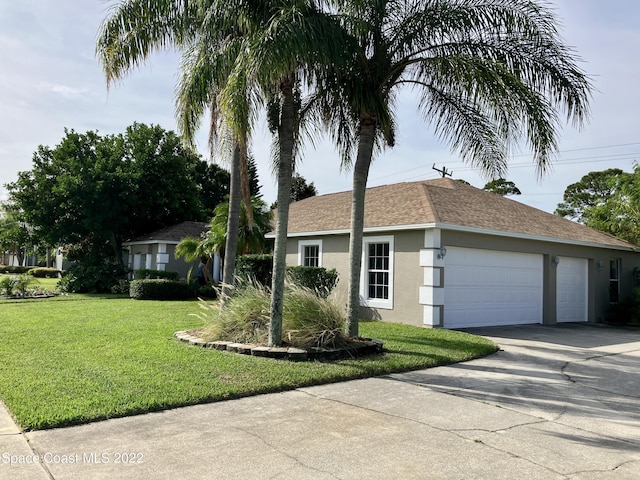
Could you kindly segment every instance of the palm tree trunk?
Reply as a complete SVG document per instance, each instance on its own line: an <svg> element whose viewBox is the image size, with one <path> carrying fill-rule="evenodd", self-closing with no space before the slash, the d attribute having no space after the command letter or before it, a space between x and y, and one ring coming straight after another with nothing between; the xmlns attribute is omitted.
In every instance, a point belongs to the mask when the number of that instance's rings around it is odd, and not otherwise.
<svg viewBox="0 0 640 480"><path fill-rule="evenodd" d="M282 342L282 316L284 299L288 218L291 189L293 165L294 131L295 115L293 91L294 81L294 75L292 74L281 82L282 106L280 121L278 127L279 147L278 170L277 220L273 262L272 291L270 311L269 338L269 346L279 346Z"/></svg>
<svg viewBox="0 0 640 480"><path fill-rule="evenodd" d="M234 283L234 276L236 261L239 230L241 203L240 169L241 155L240 145L236 142L234 146L230 179L229 210L227 225L227 232L225 245L221 300L221 308L223 308L226 300L230 294Z"/></svg>
<svg viewBox="0 0 640 480"><path fill-rule="evenodd" d="M367 180L372 157L376 124L372 121L366 122L362 121L357 156L353 173L353 189L352 196L350 242L349 251L350 270L349 277L349 294L347 308L347 334L352 337L358 337L360 296L360 284L365 206L365 196Z"/></svg>

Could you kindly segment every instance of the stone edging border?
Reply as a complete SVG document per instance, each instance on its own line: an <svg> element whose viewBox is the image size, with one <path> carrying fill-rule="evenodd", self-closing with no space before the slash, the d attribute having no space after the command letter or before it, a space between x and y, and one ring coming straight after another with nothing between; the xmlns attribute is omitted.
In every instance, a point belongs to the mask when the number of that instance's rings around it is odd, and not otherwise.
<svg viewBox="0 0 640 480"><path fill-rule="evenodd" d="M360 338L356 341L352 341L349 346L343 348L327 349L314 348L304 349L293 347L272 347L243 344L225 341L208 342L198 337L192 335L187 331L179 331L174 333L174 337L180 341L204 348L208 348L240 354L294 361L323 360L332 360L347 357L355 357L383 353L383 341L369 338Z"/></svg>

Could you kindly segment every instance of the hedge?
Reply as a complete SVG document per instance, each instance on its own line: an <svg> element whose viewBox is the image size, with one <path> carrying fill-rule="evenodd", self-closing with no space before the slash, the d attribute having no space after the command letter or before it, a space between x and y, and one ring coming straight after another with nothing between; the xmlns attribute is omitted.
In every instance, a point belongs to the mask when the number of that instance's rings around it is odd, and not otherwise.
<svg viewBox="0 0 640 480"><path fill-rule="evenodd" d="M150 269L139 269L134 272L134 279L159 279L178 280L180 275L176 272L156 270Z"/></svg>
<svg viewBox="0 0 640 480"><path fill-rule="evenodd" d="M267 254L252 254L246 255L238 256L236 260L236 275L240 282L255 281L260 284L269 288L271 287L272 277L273 255Z"/></svg>
<svg viewBox="0 0 640 480"><path fill-rule="evenodd" d="M329 295L338 282L338 272L334 269L328 270L322 267L294 266L289 266L286 270L289 281L294 284L303 287L308 288L317 292L318 296L325 298Z"/></svg>
<svg viewBox="0 0 640 480"><path fill-rule="evenodd" d="M141 280L134 280L130 282L129 296L134 299L141 300L184 300L194 298L192 291L187 283L182 281L169 280L165 279L143 279Z"/></svg>
<svg viewBox="0 0 640 480"><path fill-rule="evenodd" d="M286 269L288 279L291 283L317 291L320 296L325 297L329 295L338 282L338 272L334 269L328 270L322 267L290 266ZM268 288L271 288L272 277L273 255L242 255L237 258L236 269L236 275L241 283L254 280L258 283Z"/></svg>
<svg viewBox="0 0 640 480"><path fill-rule="evenodd" d="M0 273L17 274L21 274L26 273L34 267L30 266L10 266L0 265Z"/></svg>
<svg viewBox="0 0 640 480"><path fill-rule="evenodd" d="M62 276L62 272L54 268L40 267L35 267L37 268L32 268L27 272L34 277L39 278L57 278Z"/></svg>

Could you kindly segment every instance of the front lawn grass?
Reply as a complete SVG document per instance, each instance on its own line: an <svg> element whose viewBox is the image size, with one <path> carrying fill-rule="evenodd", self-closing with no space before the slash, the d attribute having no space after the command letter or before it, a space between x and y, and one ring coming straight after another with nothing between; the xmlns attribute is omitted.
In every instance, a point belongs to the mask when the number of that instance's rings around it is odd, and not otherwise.
<svg viewBox="0 0 640 480"><path fill-rule="evenodd" d="M210 402L258 394L453 363L483 356L496 351L496 345L486 339L459 332L427 329L379 322L362 322L360 334L384 341L385 353L377 356L328 362L306 362L296 363L234 354L191 346L173 339L173 332L202 326L202 320L192 315L201 311L197 302L166 302L77 296L49 299L18 302L0 302L0 397L23 429L34 430L65 426L200 403Z"/></svg>

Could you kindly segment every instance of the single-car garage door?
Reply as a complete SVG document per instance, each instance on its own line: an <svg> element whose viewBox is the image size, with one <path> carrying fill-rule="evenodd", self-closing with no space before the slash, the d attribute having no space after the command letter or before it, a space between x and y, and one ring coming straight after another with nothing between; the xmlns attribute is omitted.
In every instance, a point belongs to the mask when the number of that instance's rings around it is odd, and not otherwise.
<svg viewBox="0 0 640 480"><path fill-rule="evenodd" d="M557 269L556 292L556 318L557 322L586 322L588 318L587 308L588 304L588 297L587 293L588 283L588 260L586 259L567 257L560 257Z"/></svg>
<svg viewBox="0 0 640 480"><path fill-rule="evenodd" d="M448 328L463 328L467 327L542 323L543 311L543 255L453 247L448 247L445 259L444 278L445 298L443 327Z"/></svg>

